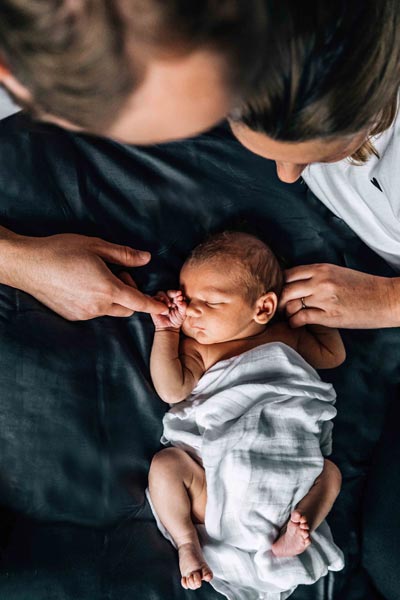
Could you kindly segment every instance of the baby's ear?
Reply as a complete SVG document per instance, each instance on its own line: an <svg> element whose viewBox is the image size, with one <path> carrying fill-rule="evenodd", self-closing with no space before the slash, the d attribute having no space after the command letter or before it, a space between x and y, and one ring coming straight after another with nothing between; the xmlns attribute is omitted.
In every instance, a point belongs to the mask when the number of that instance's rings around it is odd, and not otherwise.
<svg viewBox="0 0 400 600"><path fill-rule="evenodd" d="M278 300L277 296L275 292L268 292L259 297L256 303L255 312L253 317L256 322L263 325L268 323L273 317L277 309L278 304Z"/></svg>

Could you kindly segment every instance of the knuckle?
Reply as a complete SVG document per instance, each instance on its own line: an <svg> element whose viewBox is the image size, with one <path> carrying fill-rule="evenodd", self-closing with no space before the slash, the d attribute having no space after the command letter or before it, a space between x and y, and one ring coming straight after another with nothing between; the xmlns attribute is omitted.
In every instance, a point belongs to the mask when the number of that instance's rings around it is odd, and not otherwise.
<svg viewBox="0 0 400 600"><path fill-rule="evenodd" d="M84 321L89 320L98 316L91 311L82 311L78 313L77 313L73 319L71 320L78 321Z"/></svg>
<svg viewBox="0 0 400 600"><path fill-rule="evenodd" d="M307 310L301 310L295 315L294 319L293 319L296 324L300 325L304 325L308 323L309 321L309 315L308 317L309 311Z"/></svg>
<svg viewBox="0 0 400 600"><path fill-rule="evenodd" d="M97 237L89 237L85 240L88 245L89 245L95 250L99 248L104 247L104 242L101 238Z"/></svg>
<svg viewBox="0 0 400 600"><path fill-rule="evenodd" d="M334 318L338 318L342 316L341 311L339 308L334 308L329 311L329 317Z"/></svg>
<svg viewBox="0 0 400 600"><path fill-rule="evenodd" d="M135 253L132 249L127 246L120 246L120 250L122 255L123 260L126 262L128 262L135 258Z"/></svg>
<svg viewBox="0 0 400 600"><path fill-rule="evenodd" d="M329 269L329 264L327 263L316 263L314 266L314 268L318 271L323 273L328 271Z"/></svg>
<svg viewBox="0 0 400 600"><path fill-rule="evenodd" d="M94 317L103 315L105 312L105 306L104 302L99 301L95 301L92 305L90 311L87 313L91 315L91 316L87 318L92 318Z"/></svg>

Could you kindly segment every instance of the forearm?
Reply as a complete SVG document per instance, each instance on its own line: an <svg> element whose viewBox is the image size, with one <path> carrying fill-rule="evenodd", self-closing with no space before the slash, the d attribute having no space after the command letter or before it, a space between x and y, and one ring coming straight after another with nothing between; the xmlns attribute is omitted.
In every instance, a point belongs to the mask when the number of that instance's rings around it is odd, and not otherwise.
<svg viewBox="0 0 400 600"><path fill-rule="evenodd" d="M166 402L171 404L179 402L185 399L190 393L194 386L189 373L185 368L179 357L179 345L180 341L179 330L173 328L155 331L150 361L150 368L153 384L159 396Z"/></svg>
<svg viewBox="0 0 400 600"><path fill-rule="evenodd" d="M386 306L385 315L382 315L382 320L381 324L377 323L377 327L400 327L400 277L396 277L394 278L385 278L386 285L383 286L382 295L383 300L385 301L383 305Z"/></svg>
<svg viewBox="0 0 400 600"><path fill-rule="evenodd" d="M364 286L354 286L353 291L353 307L354 319L353 328L368 329L383 328L400 327L400 277L384 277L369 275L363 276L367 278Z"/></svg>
<svg viewBox="0 0 400 600"><path fill-rule="evenodd" d="M18 235L4 227L0 226L0 283L14 287L19 287L19 274L21 261L23 236Z"/></svg>

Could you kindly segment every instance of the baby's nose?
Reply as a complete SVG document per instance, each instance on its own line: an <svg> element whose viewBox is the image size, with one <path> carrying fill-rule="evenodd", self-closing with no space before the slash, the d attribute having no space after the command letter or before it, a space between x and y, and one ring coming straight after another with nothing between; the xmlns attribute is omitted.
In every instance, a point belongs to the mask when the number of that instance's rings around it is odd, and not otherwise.
<svg viewBox="0 0 400 600"><path fill-rule="evenodd" d="M201 310L200 307L191 301L188 305L186 311L186 315L192 317L197 317L201 314Z"/></svg>

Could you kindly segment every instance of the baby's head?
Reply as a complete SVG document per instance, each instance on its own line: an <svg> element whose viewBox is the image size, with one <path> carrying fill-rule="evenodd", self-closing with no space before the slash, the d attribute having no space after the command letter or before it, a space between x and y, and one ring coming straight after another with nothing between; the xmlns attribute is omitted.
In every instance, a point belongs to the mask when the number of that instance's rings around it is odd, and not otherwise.
<svg viewBox="0 0 400 600"><path fill-rule="evenodd" d="M184 333L201 343L208 344L254 336L263 331L276 312L278 300L283 286L283 274L277 259L268 246L255 236L245 233L228 231L213 236L195 248L182 267L180 278L180 284L188 303L187 316L183 326Z"/></svg>

